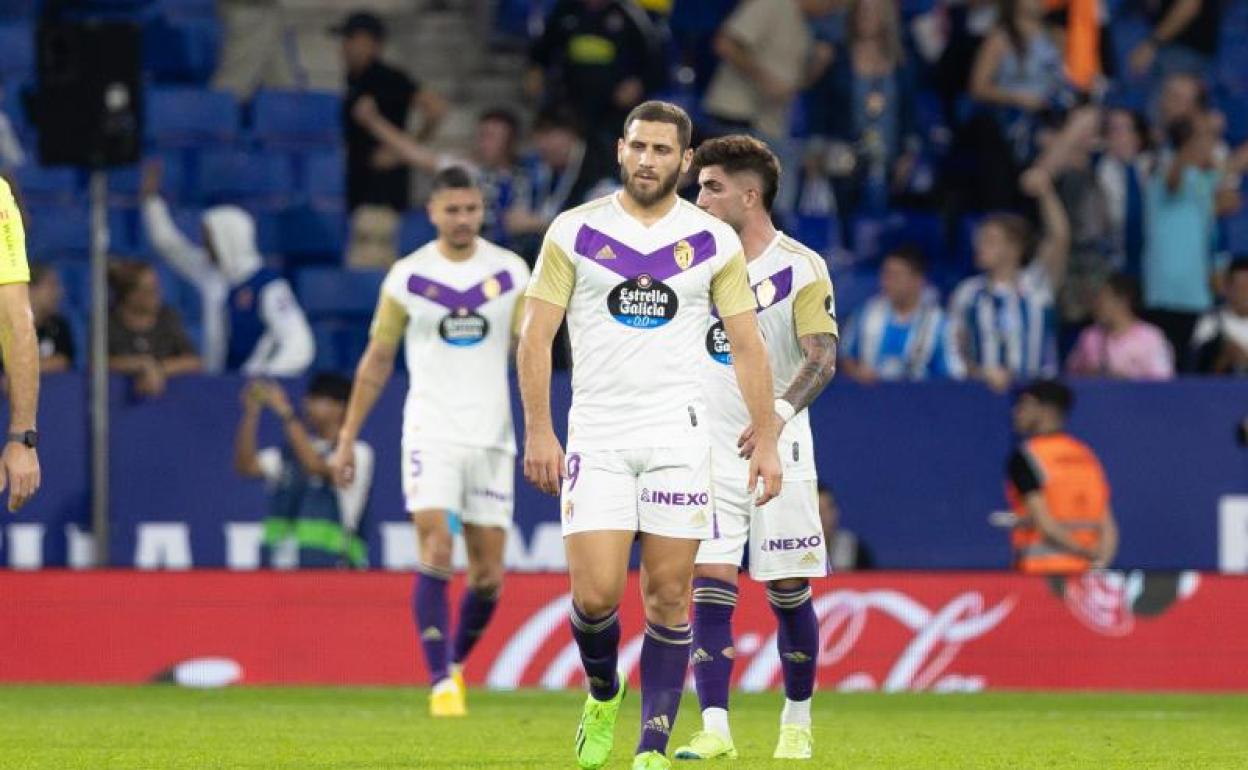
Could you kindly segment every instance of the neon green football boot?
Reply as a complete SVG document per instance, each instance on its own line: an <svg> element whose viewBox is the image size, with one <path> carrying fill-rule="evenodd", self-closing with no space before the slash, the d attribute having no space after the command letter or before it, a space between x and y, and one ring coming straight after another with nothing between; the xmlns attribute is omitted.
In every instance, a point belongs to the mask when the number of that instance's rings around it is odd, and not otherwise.
<svg viewBox="0 0 1248 770"><path fill-rule="evenodd" d="M577 731L575 743L575 750L579 767L585 770L595 770L604 766L608 760L614 743L614 730L620 706L625 696L627 688L627 680L622 676L618 676L619 686L614 697L607 701L598 701L588 694Z"/></svg>

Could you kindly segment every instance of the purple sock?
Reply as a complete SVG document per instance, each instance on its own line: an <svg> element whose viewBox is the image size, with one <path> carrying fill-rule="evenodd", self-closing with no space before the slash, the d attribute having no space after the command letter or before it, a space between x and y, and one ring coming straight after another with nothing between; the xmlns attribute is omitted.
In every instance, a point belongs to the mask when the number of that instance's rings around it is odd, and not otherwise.
<svg viewBox="0 0 1248 770"><path fill-rule="evenodd" d="M463 662L476 644L492 616L497 605L499 589L495 588L482 592L469 588L464 594L461 600L459 616L454 642L453 660L457 665Z"/></svg>
<svg viewBox="0 0 1248 770"><path fill-rule="evenodd" d="M618 650L621 633L617 610L613 610L606 615L598 618L589 617L573 604L570 620L573 636L578 646L582 663L588 679L591 694L596 700L605 701L614 697L618 690L617 672Z"/></svg>
<svg viewBox="0 0 1248 770"><path fill-rule="evenodd" d="M713 708L728 709L729 691L735 656L731 623L739 591L734 584L710 578L695 578L693 582L693 602L694 606L692 654L692 661L697 692L702 710Z"/></svg>
<svg viewBox="0 0 1248 770"><path fill-rule="evenodd" d="M809 584L795 590L783 590L768 588L767 597L778 623L777 646L781 661L786 699L793 701L804 701L811 697L814 687L816 659L818 652L818 625L811 598L811 590Z"/></svg>
<svg viewBox="0 0 1248 770"><path fill-rule="evenodd" d="M447 571L422 564L418 566L413 601L413 613L417 631L424 653L431 684L435 684L448 676L448 659L449 655L448 634L449 629L448 614L447 589L450 575Z"/></svg>
<svg viewBox="0 0 1248 770"><path fill-rule="evenodd" d="M671 731L675 723L689 662L692 631L688 624L672 627L647 622L640 658L642 699L641 732L636 754L654 751L665 754Z"/></svg>

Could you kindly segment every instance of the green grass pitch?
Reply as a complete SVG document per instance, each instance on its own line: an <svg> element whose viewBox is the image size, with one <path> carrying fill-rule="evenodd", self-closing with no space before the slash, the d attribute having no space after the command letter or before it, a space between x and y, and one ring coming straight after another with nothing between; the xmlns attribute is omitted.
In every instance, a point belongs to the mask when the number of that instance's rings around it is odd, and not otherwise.
<svg viewBox="0 0 1248 770"><path fill-rule="evenodd" d="M433 721L426 712L426 691L394 688L246 688L192 692L167 686L137 687L0 687L0 768L28 770L178 770L209 768L259 770L366 770L575 768L570 746L582 699L575 692L470 693L468 719ZM1049 694L924 695L817 694L815 709L816 758L800 768L1010 768L1159 768L1248 768L1248 696ZM731 713L741 760L711 765L744 768L794 767L796 763L771 761L780 695L736 695ZM638 698L631 692L618 726L614 768L628 768L637 731ZM672 746L686 738L698 722L696 699L686 694Z"/></svg>

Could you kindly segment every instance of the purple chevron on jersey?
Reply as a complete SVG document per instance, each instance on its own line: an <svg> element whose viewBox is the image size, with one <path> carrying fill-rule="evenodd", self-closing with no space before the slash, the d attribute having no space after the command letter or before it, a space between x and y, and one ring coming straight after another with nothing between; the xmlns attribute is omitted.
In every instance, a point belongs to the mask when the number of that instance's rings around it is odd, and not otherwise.
<svg viewBox="0 0 1248 770"><path fill-rule="evenodd" d="M508 271L501 271L465 290L457 290L432 279L418 275L409 276L407 285L408 291L453 311L465 310L474 311L491 300L503 295L514 288L514 280Z"/></svg>
<svg viewBox="0 0 1248 770"><path fill-rule="evenodd" d="M760 312L788 297L792 290L793 280L793 274L792 267L785 268L755 284L751 288L756 300L756 309ZM715 318L719 318L718 309L713 307L712 314ZM763 288L769 282L771 288Z"/></svg>
<svg viewBox="0 0 1248 770"><path fill-rule="evenodd" d="M646 273L656 280L663 281L716 256L716 246L714 236L708 231L702 231L678 240L650 253L645 254L602 232L584 224L577 234L574 249L581 256L612 271L625 278L633 278Z"/></svg>

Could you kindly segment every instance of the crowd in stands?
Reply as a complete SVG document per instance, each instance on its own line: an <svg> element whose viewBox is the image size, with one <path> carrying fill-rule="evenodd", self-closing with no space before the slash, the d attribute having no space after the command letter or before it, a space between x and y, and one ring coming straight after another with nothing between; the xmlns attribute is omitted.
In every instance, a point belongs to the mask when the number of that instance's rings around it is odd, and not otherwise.
<svg viewBox="0 0 1248 770"><path fill-rule="evenodd" d="M520 39L527 52L522 107L483 110L471 144L454 153L432 149L449 101L395 64L383 18L353 12L331 30L341 38L344 84L340 94L295 90L276 4L148 0L138 18L194 40L196 30L213 29L226 40L220 60L196 61L194 42L145 50L150 82L147 94L147 169L112 174L109 197L114 272L114 368L132 373L141 392L158 393L166 376L199 369L279 376L314 367L347 369L362 350L383 268L433 235L411 180L455 163L473 168L487 189L486 236L533 260L552 217L616 186L615 143L624 113L647 97L674 100L694 115L698 138L747 131L771 143L785 164L776 217L783 229L829 258L842 324L843 372L862 382L972 377L1000 390L1028 378L1055 374L1157 380L1180 373L1243 374L1248 371L1248 219L1240 203L1248 156L1248 3L1212 0L497 0L497 38ZM29 40L24 55L0 44L0 169L15 182L29 219L31 257L40 265L36 306L47 370L83 365L87 235L83 176L73 171L38 167L32 155L37 131L20 95L33 79ZM31 33L31 2L0 13L0 42Z"/></svg>

